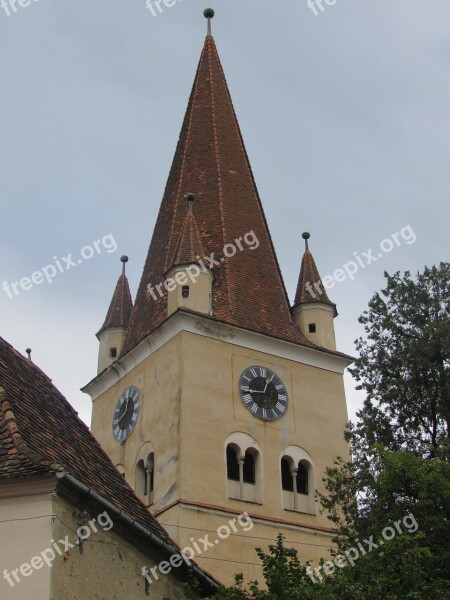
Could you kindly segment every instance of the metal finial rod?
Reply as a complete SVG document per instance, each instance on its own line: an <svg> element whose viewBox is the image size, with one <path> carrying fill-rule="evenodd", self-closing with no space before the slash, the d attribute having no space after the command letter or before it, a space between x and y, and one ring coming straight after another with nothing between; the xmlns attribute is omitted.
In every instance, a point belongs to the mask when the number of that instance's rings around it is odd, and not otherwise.
<svg viewBox="0 0 450 600"><path fill-rule="evenodd" d="M211 8L206 8L203 13L208 22L207 36L212 36L211 24L211 20L214 16L215 14L214 10Z"/></svg>
<svg viewBox="0 0 450 600"><path fill-rule="evenodd" d="M32 350L31 348L27 348L26 350L27 356L28 354L28 358L31 362L31 354Z"/></svg>
<svg viewBox="0 0 450 600"><path fill-rule="evenodd" d="M122 275L125 275L125 266L129 259L128 256L124 255L123 254L120 259L123 264L122 271Z"/></svg>
<svg viewBox="0 0 450 600"><path fill-rule="evenodd" d="M305 251L308 251L309 249L308 241L310 237L310 233L306 232L305 231L302 235L302 237L305 241Z"/></svg>
<svg viewBox="0 0 450 600"><path fill-rule="evenodd" d="M196 199L196 197L193 193L189 193L184 196L184 197L188 202L188 211L191 215L193 212L193 203Z"/></svg>

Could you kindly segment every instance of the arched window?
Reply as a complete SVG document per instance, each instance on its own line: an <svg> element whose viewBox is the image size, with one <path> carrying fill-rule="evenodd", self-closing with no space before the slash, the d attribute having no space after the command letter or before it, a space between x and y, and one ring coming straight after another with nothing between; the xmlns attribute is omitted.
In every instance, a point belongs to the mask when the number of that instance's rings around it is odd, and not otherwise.
<svg viewBox="0 0 450 600"><path fill-rule="evenodd" d="M237 481L240 479L239 474L239 466L238 462L236 449L232 445L228 445L226 450L227 468L227 476L228 480Z"/></svg>
<svg viewBox="0 0 450 600"><path fill-rule="evenodd" d="M153 503L154 481L154 453L150 453L146 460L145 471L145 495L148 506Z"/></svg>
<svg viewBox="0 0 450 600"><path fill-rule="evenodd" d="M293 484L293 477L291 471L291 465L289 460L283 457L281 460L281 465L282 487L283 490L293 492L294 489Z"/></svg>
<svg viewBox="0 0 450 600"><path fill-rule="evenodd" d="M145 466L143 460L139 460L136 466L136 492L138 496L142 499L144 499L145 493Z"/></svg>
<svg viewBox="0 0 450 600"><path fill-rule="evenodd" d="M240 500L262 504L262 463L260 450L256 440L248 434L241 432L236 432L229 435L224 445L224 456L226 463L226 488L228 497L236 500Z"/></svg>
<svg viewBox="0 0 450 600"><path fill-rule="evenodd" d="M147 506L153 505L154 481L154 453L150 453L145 461L142 459L137 462L136 469L136 494L144 501Z"/></svg>
<svg viewBox="0 0 450 600"><path fill-rule="evenodd" d="M243 483L255 484L255 456L251 450L247 450L245 454L245 458L243 468Z"/></svg>
<svg viewBox="0 0 450 600"><path fill-rule="evenodd" d="M301 461L298 465L297 478L297 491L298 493L307 495L309 491L308 470L307 466L303 463Z"/></svg>
<svg viewBox="0 0 450 600"><path fill-rule="evenodd" d="M315 483L313 462L306 450L298 446L291 445L284 448L283 452L280 458L281 490L284 509L289 510L297 511L309 514L316 514Z"/></svg>

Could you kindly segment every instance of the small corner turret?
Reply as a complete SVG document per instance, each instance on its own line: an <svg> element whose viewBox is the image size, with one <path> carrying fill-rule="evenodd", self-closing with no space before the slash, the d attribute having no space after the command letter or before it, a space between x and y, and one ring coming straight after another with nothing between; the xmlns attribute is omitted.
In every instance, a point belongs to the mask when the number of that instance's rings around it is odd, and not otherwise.
<svg viewBox="0 0 450 600"><path fill-rule="evenodd" d="M310 340L321 347L335 351L336 347L334 325L333 320L337 315L336 305L330 301L324 287L313 257L309 249L309 242L310 234L306 232L301 235L305 241L305 250L302 260L301 267L294 304L292 308L292 313L295 321Z"/></svg>
<svg viewBox="0 0 450 600"><path fill-rule="evenodd" d="M112 364L119 357L122 350L133 306L128 280L125 273L125 266L128 261L128 256L121 256L122 268L122 272L117 282L115 290L104 322L101 328L96 335L99 341L98 372L99 373Z"/></svg>
<svg viewBox="0 0 450 600"><path fill-rule="evenodd" d="M194 214L193 206L197 196L189 192L184 197L188 205L188 210L182 228L180 236L171 267L166 274L166 279L168 294L168 317L178 309L183 308L205 314L210 315L212 310L212 286L213 276L211 270L205 267L202 260L205 256L200 234Z"/></svg>

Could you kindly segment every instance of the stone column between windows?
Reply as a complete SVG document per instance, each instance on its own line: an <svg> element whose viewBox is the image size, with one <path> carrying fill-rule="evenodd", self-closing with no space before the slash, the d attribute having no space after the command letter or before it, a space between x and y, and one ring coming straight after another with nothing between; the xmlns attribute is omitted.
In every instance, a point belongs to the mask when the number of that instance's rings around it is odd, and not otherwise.
<svg viewBox="0 0 450 600"><path fill-rule="evenodd" d="M298 468L294 466L291 470L291 474L293 479L293 488L294 506L294 510L297 510L297 478Z"/></svg>
<svg viewBox="0 0 450 600"><path fill-rule="evenodd" d="M240 495L240 499L243 500L244 498L244 476L243 471L245 459L245 456L240 456L239 458L238 456L239 474L239 481Z"/></svg>

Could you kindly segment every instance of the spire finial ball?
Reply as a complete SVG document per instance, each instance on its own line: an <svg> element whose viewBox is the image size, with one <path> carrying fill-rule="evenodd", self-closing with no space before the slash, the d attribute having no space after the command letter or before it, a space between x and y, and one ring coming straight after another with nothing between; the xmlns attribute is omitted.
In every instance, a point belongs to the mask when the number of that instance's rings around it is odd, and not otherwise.
<svg viewBox="0 0 450 600"><path fill-rule="evenodd" d="M127 263L129 259L128 256L124 255L122 257L121 255L120 261L125 264L126 263Z"/></svg>
<svg viewBox="0 0 450 600"><path fill-rule="evenodd" d="M204 10L204 14L203 12L205 18L210 19L214 17L215 13L215 12L212 8L208 8Z"/></svg>
<svg viewBox="0 0 450 600"><path fill-rule="evenodd" d="M310 234L309 232L305 232L302 234L302 238L305 240L308 240L310 238Z"/></svg>

